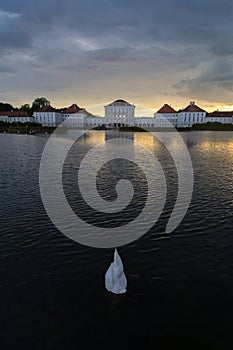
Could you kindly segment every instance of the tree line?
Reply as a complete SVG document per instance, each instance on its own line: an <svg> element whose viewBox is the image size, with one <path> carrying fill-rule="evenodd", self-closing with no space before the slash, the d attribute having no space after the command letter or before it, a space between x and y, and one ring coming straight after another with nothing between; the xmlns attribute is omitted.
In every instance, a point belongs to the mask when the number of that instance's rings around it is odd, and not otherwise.
<svg viewBox="0 0 233 350"><path fill-rule="evenodd" d="M32 115L34 111L39 109L41 105L43 105L46 103L50 103L50 102L47 98L43 97L38 97L33 101L31 105L29 104L22 104L20 108L16 108L11 105L12 104L0 102L0 111L24 111Z"/></svg>

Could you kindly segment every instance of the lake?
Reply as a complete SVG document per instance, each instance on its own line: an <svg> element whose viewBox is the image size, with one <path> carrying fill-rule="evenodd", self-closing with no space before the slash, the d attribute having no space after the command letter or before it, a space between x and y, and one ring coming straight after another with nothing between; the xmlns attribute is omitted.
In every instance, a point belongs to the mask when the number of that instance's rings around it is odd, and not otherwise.
<svg viewBox="0 0 233 350"><path fill-rule="evenodd" d="M111 228L114 224L123 225L131 221L143 208L147 192L147 187L142 173L131 164L123 161L114 162L102 168L98 180L99 190L103 198L114 199L116 182L122 177L132 173L135 196L124 214L100 215L85 204L76 188L77 166L88 150L100 142L113 137L128 138L145 146L159 159L166 175L168 193L164 210L156 224L141 238L119 248L128 282L127 293L119 297L106 291L104 284L104 275L113 258L113 249L100 249L82 245L69 239L58 230L47 215L41 199L39 185L39 171L41 156L49 136L39 136L0 134L0 214L0 311L1 331L0 343L1 349L97 349L107 346L112 349L121 348L164 349L195 349L202 345L207 349L232 349L233 339L232 328L233 296L233 132L181 132L190 154L194 173L194 187L192 199L187 213L180 225L171 234L165 234L165 228L177 196L177 174L173 161L164 147L148 133L124 133L95 131L82 138L71 151L64 164L63 188L73 210L89 223Z"/></svg>

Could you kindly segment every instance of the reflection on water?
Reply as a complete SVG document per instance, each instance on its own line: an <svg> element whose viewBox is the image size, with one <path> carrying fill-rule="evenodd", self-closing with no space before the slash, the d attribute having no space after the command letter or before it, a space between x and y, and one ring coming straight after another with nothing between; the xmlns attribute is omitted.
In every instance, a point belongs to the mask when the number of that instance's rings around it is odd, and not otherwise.
<svg viewBox="0 0 233 350"><path fill-rule="evenodd" d="M135 133L134 138L135 142L136 142L146 147L151 150L155 150L155 148L160 146L160 144L159 142L152 134L144 132L139 132L141 133Z"/></svg>
<svg viewBox="0 0 233 350"><path fill-rule="evenodd" d="M233 220L233 132L182 132L181 135L189 150L193 164L195 183L191 205L183 221L171 235L165 235L164 230L177 196L177 175L175 166L165 147L149 133L136 133L130 138L149 148L161 163L167 179L168 194L165 208L157 224L142 238L119 249L124 264L128 282L128 294L117 300L104 290L104 274L112 259L112 249L94 249L77 244L61 234L50 221L41 202L38 181L39 164L47 138L24 135L0 135L0 164L1 168L0 189L0 225L1 229L0 252L0 312L2 349L55 349L94 348L104 339L111 345L113 339L117 347L125 344L130 348L140 345L144 348L190 348L190 344L196 348L203 344L206 349L215 347L225 349L233 343L232 328L233 304L232 300L233 242L232 230ZM102 143L109 137L103 130L89 133L77 143L73 169L88 150L97 144ZM111 191L112 180L117 180L126 166L123 162L117 169L111 163L99 173L100 192ZM68 192L76 175L70 169L70 176L66 176L64 186ZM140 207L136 200L130 211L135 214ZM169 143L176 147L176 140L171 132ZM139 174L139 180L143 180L143 175L135 170L135 176ZM77 202L73 197L73 205L77 207ZM140 190L147 190L142 184ZM88 219L96 220L94 215ZM58 138L58 142L62 142L62 137Z"/></svg>
<svg viewBox="0 0 233 350"><path fill-rule="evenodd" d="M105 134L105 141L106 141L117 138L119 141L122 140L123 140L123 143L125 139L128 140L134 140L134 133L132 132L119 132L116 130L112 130L110 131L106 131ZM93 132L92 130L91 132Z"/></svg>

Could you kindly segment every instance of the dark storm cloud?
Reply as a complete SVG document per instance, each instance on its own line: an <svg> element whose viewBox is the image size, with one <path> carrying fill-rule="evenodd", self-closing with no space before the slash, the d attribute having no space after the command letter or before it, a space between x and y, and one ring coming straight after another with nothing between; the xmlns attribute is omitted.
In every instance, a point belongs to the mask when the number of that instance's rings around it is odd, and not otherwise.
<svg viewBox="0 0 233 350"><path fill-rule="evenodd" d="M193 96L196 98L212 102L214 101L219 103L222 101L229 104L232 104L233 82L233 62L232 58L227 53L227 57L222 58L218 58L209 62L207 66L202 70L200 74L193 78L188 78L180 81L173 86L178 93L182 96Z"/></svg>
<svg viewBox="0 0 233 350"><path fill-rule="evenodd" d="M225 57L223 56L232 56L233 54L233 42L231 39L231 41L227 43L225 42L217 43L209 49L209 53L213 55Z"/></svg>
<svg viewBox="0 0 233 350"><path fill-rule="evenodd" d="M121 89L129 89L129 81L142 87L144 96L155 94L167 95L190 96L212 100L215 95L224 101L225 94L231 92L233 51L232 39L233 27L232 15L233 11L233 2L225 0L148 0L143 2L138 0L88 0L84 1L70 0L65 1L45 0L38 1L18 0L2 0L0 4L0 37L1 47L0 74L10 73L3 78L10 91L16 91L18 83L25 95L34 89L35 93L39 89L56 90L67 89L67 93L76 87L78 81L80 87L93 93L95 88L99 94L96 81L101 86L108 84L106 91L110 94L118 93L117 85L121 83ZM110 79L115 79L115 86L105 83Z"/></svg>
<svg viewBox="0 0 233 350"><path fill-rule="evenodd" d="M24 32L21 27L22 25L21 14L2 11L0 10L0 37L1 49L1 53L7 48L15 48L26 47L30 46L31 39L27 32Z"/></svg>
<svg viewBox="0 0 233 350"><path fill-rule="evenodd" d="M0 7L3 11L21 14L19 19L18 34L23 34L31 37L32 40L38 36L51 30L62 29L64 34L71 33L75 33L98 40L105 38L108 44L108 38L119 38L119 42L129 42L141 44L155 44L156 39L160 42L169 42L174 40L174 45L178 43L200 44L223 39L223 34L231 37L230 27L232 30L232 16L233 4L229 1L218 1L212 0L206 1L190 0L182 1L178 0L160 1L125 1L119 0L79 1L75 1L69 0L60 2L51 0L49 1L6 1L2 0ZM105 39L101 43L105 45Z"/></svg>

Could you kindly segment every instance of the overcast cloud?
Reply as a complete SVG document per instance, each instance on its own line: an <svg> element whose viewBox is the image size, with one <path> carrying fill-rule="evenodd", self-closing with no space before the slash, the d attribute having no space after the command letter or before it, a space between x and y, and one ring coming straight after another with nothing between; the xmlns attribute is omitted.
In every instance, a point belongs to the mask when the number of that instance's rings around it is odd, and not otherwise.
<svg viewBox="0 0 233 350"><path fill-rule="evenodd" d="M16 105L33 101L35 97L44 96L50 99L55 106L63 106L77 101L82 107L106 102L116 98L125 98L136 104L140 104L155 109L164 103L171 103L176 107L183 107L191 100L195 100L203 107L218 105L233 105L233 1L207 0L152 0L139 1L135 0L87 0L83 1L75 0L58 1L52 0L31 1L25 0L0 0L0 41L1 45L0 56L0 100L11 102Z"/></svg>

